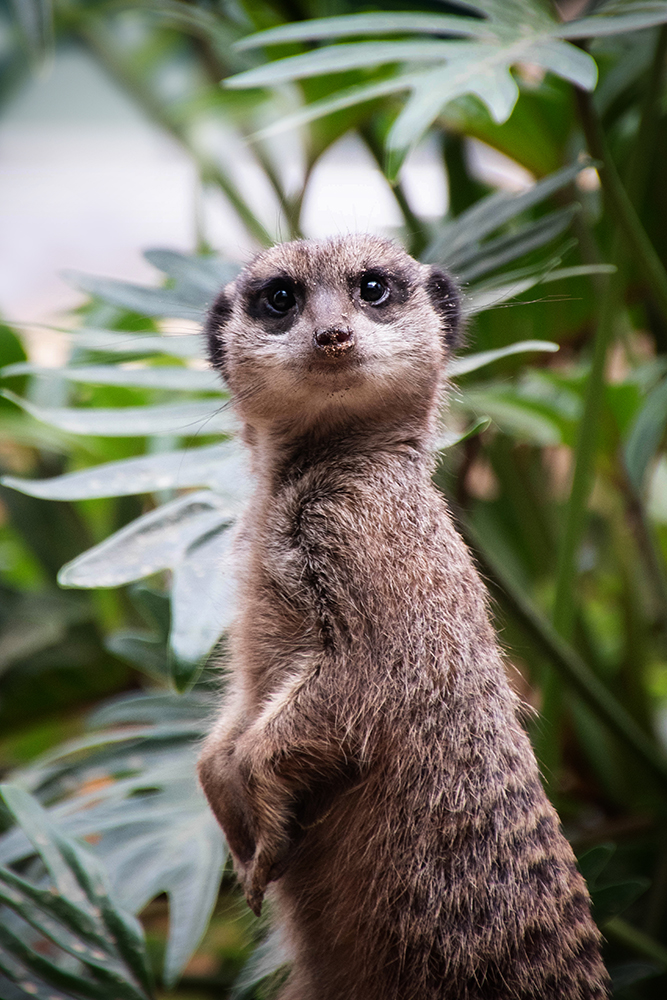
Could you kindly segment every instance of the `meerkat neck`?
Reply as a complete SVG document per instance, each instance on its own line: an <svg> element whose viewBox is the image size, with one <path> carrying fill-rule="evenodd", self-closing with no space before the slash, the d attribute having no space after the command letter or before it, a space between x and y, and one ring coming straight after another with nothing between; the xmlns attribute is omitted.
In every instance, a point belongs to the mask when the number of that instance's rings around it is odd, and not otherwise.
<svg viewBox="0 0 667 1000"><path fill-rule="evenodd" d="M312 430L304 433L286 433L283 428L247 428L246 441L250 445L255 475L263 481L282 482L287 478L302 474L315 466L329 465L332 469L340 468L341 463L349 464L360 458L366 463L375 456L385 461L392 456L403 460L407 458L417 465L423 466L426 474L430 473L433 460L434 433L420 423L410 427L398 422L395 426L375 427L346 427L335 433L320 434Z"/></svg>

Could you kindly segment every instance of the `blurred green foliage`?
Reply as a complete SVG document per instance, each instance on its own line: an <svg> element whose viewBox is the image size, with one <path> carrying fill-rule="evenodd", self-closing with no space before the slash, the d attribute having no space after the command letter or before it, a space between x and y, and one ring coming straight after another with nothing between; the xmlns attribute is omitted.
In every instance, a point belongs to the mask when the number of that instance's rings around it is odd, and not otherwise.
<svg viewBox="0 0 667 1000"><path fill-rule="evenodd" d="M84 45L150 117L187 149L204 186L220 189L256 246L301 235L302 208L317 161L353 129L389 179L404 225L394 234L414 255L446 265L463 284L469 348L450 366L456 382L445 418L437 476L487 577L513 677L524 699L538 710L527 720L547 785L589 882L618 998L662 998L667 984L667 342L667 206L663 171L667 156L667 2L592 3L566 24L548 0L475 0L476 13L452 4L387 3L380 14L356 3L146 0L139 2L17 0L0 8L0 101L6 101L56 45ZM286 956L243 907L226 862L226 846L194 779L194 758L219 691L212 660L222 651L233 587L225 565L230 529L248 488L244 460L224 393L203 365L197 333L169 335L163 319L199 322L217 290L238 270L200 239L190 256L160 249L146 252L163 281L153 289L86 275L72 278L89 296L65 337L67 362L59 369L41 369L28 359L18 331L0 325L4 393L0 412L0 766L8 773L0 843L0 987L2 998L150 996L154 988L145 964L154 968L159 997L265 997L281 978ZM403 159L428 128L436 138L449 191L449 214L435 221L417 215L399 178ZM470 166L468 139L479 139L531 171L538 183L517 196L489 190ZM272 221L238 185L232 163L203 140L213 129L226 149L245 141L276 199ZM287 183L277 130L283 129L302 164L299 184ZM61 888L62 907L48 902L52 884ZM98 919L94 894L109 900ZM142 914L143 939L130 913Z"/></svg>

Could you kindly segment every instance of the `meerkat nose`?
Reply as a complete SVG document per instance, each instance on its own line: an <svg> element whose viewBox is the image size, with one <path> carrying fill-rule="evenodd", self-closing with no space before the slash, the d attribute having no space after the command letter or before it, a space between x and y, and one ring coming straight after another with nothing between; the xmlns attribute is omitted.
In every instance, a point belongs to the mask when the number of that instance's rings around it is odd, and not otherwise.
<svg viewBox="0 0 667 1000"><path fill-rule="evenodd" d="M354 345L354 336L351 328L347 328L331 327L331 328L316 330L313 338L315 346L329 356L337 356L349 350Z"/></svg>

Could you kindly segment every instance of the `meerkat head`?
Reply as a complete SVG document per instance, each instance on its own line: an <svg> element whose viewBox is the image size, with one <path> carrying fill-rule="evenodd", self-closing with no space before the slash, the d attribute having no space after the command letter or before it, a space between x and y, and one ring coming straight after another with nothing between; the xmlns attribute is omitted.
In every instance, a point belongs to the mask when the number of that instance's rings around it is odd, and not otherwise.
<svg viewBox="0 0 667 1000"><path fill-rule="evenodd" d="M446 362L457 343L460 319L458 293L448 276L437 268L420 264L392 242L366 235L311 241L297 241L276 246L258 255L233 282L224 289L210 310L206 327L210 361L226 379L241 417L251 426L270 425L327 432L334 424L422 419L434 413Z"/></svg>

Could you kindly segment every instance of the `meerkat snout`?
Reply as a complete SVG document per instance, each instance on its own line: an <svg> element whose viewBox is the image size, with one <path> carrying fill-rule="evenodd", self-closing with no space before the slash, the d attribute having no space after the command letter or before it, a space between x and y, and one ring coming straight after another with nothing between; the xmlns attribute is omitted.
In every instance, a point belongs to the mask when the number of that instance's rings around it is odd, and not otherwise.
<svg viewBox="0 0 667 1000"><path fill-rule="evenodd" d="M336 358L350 351L354 344L354 333L351 328L332 327L327 329L318 330L314 333L313 340L316 349L327 357L332 358Z"/></svg>

